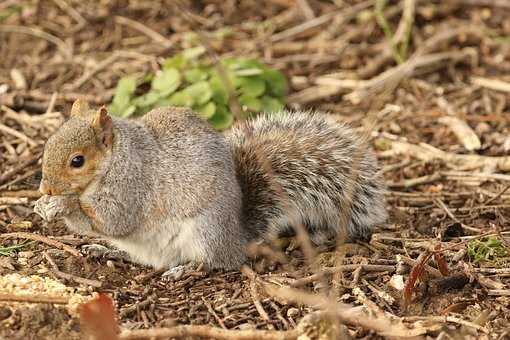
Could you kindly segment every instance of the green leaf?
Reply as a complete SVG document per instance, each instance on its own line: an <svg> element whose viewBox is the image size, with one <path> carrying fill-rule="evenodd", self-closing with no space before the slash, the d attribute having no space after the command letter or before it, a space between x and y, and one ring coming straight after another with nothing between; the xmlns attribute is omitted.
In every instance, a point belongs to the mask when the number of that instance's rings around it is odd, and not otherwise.
<svg viewBox="0 0 510 340"><path fill-rule="evenodd" d="M159 92L162 95L159 97L164 97L174 92L179 86L181 82L181 78L180 74L178 70L174 68L170 68L164 70L153 78L151 85L152 89Z"/></svg>
<svg viewBox="0 0 510 340"><path fill-rule="evenodd" d="M185 67L186 65L186 59L182 56L184 55L180 54L173 57L165 59L163 63L163 69L170 69L174 68L177 69L181 69Z"/></svg>
<svg viewBox="0 0 510 340"><path fill-rule="evenodd" d="M218 106L216 110L216 112L209 120L209 121L213 126L215 129L219 130L223 130L229 128L232 124L234 120L233 116L228 110L225 106Z"/></svg>
<svg viewBox="0 0 510 340"><path fill-rule="evenodd" d="M205 47L201 46L197 46L199 47L189 48L183 51L182 55L184 59L189 60L195 59L197 58L206 52L206 51Z"/></svg>
<svg viewBox="0 0 510 340"><path fill-rule="evenodd" d="M211 99L212 95L212 91L210 86L208 82L204 81L200 81L193 84L182 90L187 93L193 100L194 104L198 105L202 105L206 103Z"/></svg>
<svg viewBox="0 0 510 340"><path fill-rule="evenodd" d="M131 98L134 93L136 89L136 77L127 76L129 77L124 77L120 79L117 85L112 103L110 109L114 115L119 115L127 109L130 104Z"/></svg>
<svg viewBox="0 0 510 340"><path fill-rule="evenodd" d="M206 80L208 77L208 73L203 70L199 68L194 68L184 72L184 78L190 83L194 83L202 80Z"/></svg>
<svg viewBox="0 0 510 340"><path fill-rule="evenodd" d="M276 70L267 68L262 75L262 77L268 85L270 93L278 97L282 97L286 95L287 89L287 82L285 76L280 72Z"/></svg>
<svg viewBox="0 0 510 340"><path fill-rule="evenodd" d="M154 104L155 103L162 97L160 93L155 91L151 91L147 93L146 94L134 99L131 104L133 104L140 107L148 107Z"/></svg>
<svg viewBox="0 0 510 340"><path fill-rule="evenodd" d="M262 78L256 77L243 77L238 80L239 87L239 91L243 94L247 96L254 97L258 97L265 93L266 88L266 84Z"/></svg>
<svg viewBox="0 0 510 340"><path fill-rule="evenodd" d="M119 116L123 118L125 118L129 117L134 114L136 110L136 106L135 105L131 105L122 111Z"/></svg>
<svg viewBox="0 0 510 340"><path fill-rule="evenodd" d="M264 72L262 69L258 68L250 68L248 69L242 69L235 71L235 74L238 76L250 76L259 75L263 73Z"/></svg>
<svg viewBox="0 0 510 340"><path fill-rule="evenodd" d="M214 77L210 79L210 85L212 92L212 99L217 103L223 105L227 105L228 101L228 92L223 83L218 77Z"/></svg>
<svg viewBox="0 0 510 340"><path fill-rule="evenodd" d="M244 111L248 111L246 110L257 112L261 111L262 107L262 104L260 99L246 95L243 95L239 97L239 101L242 106L243 110Z"/></svg>
<svg viewBox="0 0 510 340"><path fill-rule="evenodd" d="M267 95L261 97L261 111L273 113L281 111L284 107L284 105L279 99L269 96L265 96Z"/></svg>
<svg viewBox="0 0 510 340"><path fill-rule="evenodd" d="M224 59L223 62L224 66L231 70L250 69L261 69L265 66L259 62L253 59L239 58L227 58L229 59Z"/></svg>
<svg viewBox="0 0 510 340"><path fill-rule="evenodd" d="M197 111L202 117L207 119L212 117L215 114L216 110L216 106L214 102L210 102L202 106L197 107L196 109Z"/></svg>
<svg viewBox="0 0 510 340"><path fill-rule="evenodd" d="M168 105L173 106L191 107L193 104L193 99L187 92L181 91L179 91L175 93L169 98L167 99Z"/></svg>

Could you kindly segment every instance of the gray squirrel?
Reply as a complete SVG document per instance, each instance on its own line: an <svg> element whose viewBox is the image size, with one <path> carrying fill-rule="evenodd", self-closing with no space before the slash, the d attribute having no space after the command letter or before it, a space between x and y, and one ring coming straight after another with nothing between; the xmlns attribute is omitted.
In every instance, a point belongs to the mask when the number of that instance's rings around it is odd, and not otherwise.
<svg viewBox="0 0 510 340"><path fill-rule="evenodd" d="M209 269L236 269L247 260L246 245L253 241L277 236L292 229L295 222L305 226L314 244L343 232L350 239L369 237L374 226L383 223L387 217L384 199L384 185L375 157L361 137L346 125L332 121L326 114L285 111L273 114L262 114L255 118L240 123L224 135L214 130L209 123L188 109L172 107L155 109L138 119L111 118L105 107L92 111L86 102L79 100L73 104L70 117L49 139L45 145L42 163L41 198L36 202L35 211L47 221L62 218L69 229L76 233L103 237L130 255L132 260L158 269L171 268L190 263L202 263Z"/></svg>

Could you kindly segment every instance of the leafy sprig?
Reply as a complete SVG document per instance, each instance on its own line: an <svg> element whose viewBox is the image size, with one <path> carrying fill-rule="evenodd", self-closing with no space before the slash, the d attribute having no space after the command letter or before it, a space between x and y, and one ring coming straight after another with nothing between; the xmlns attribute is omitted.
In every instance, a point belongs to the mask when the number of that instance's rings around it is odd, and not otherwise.
<svg viewBox="0 0 510 340"><path fill-rule="evenodd" d="M211 123L216 129L221 130L230 127L234 119L233 115L229 108L229 93L216 68L203 57L205 50L202 46L188 49L177 55L164 61L161 69L155 74L136 76L131 75L121 78L118 83L110 109L113 114L122 117L128 117L145 113L154 108L166 106L180 106L192 108ZM284 105L284 97L287 91L287 82L284 76L279 71L270 68L254 59L242 58L226 58L220 60L243 111L247 113L268 112L275 112L281 110ZM140 89L149 84L149 90L144 93Z"/></svg>

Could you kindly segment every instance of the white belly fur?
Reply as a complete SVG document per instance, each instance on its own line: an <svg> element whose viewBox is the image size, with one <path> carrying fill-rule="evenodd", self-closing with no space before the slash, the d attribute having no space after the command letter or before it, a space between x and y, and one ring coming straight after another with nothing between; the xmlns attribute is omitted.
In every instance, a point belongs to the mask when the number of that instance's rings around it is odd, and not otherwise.
<svg viewBox="0 0 510 340"><path fill-rule="evenodd" d="M148 226L145 231L141 231L122 239L110 239L110 242L118 248L128 253L131 257L133 261L152 266L157 269L166 268L170 268L187 263L191 261L200 262L205 258L205 251L200 245L198 232L201 218L191 218L177 221L173 220L157 225Z"/></svg>

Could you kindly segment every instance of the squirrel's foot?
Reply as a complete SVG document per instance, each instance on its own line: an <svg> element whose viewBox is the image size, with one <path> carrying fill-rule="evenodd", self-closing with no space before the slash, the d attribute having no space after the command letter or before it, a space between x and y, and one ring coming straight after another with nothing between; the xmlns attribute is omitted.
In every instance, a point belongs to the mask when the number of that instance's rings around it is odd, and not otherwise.
<svg viewBox="0 0 510 340"><path fill-rule="evenodd" d="M120 260L131 262L131 258L130 258L129 254L123 251L115 249L109 249L109 248L99 244L90 244L86 245L83 245L81 248L85 253L92 257L97 258L102 258L119 261Z"/></svg>
<svg viewBox="0 0 510 340"><path fill-rule="evenodd" d="M196 270L201 268L200 264L197 269L197 264L191 262L186 264L182 265L175 266L166 271L162 274L162 278L166 280L173 280L175 281L180 279L187 273L196 271Z"/></svg>

